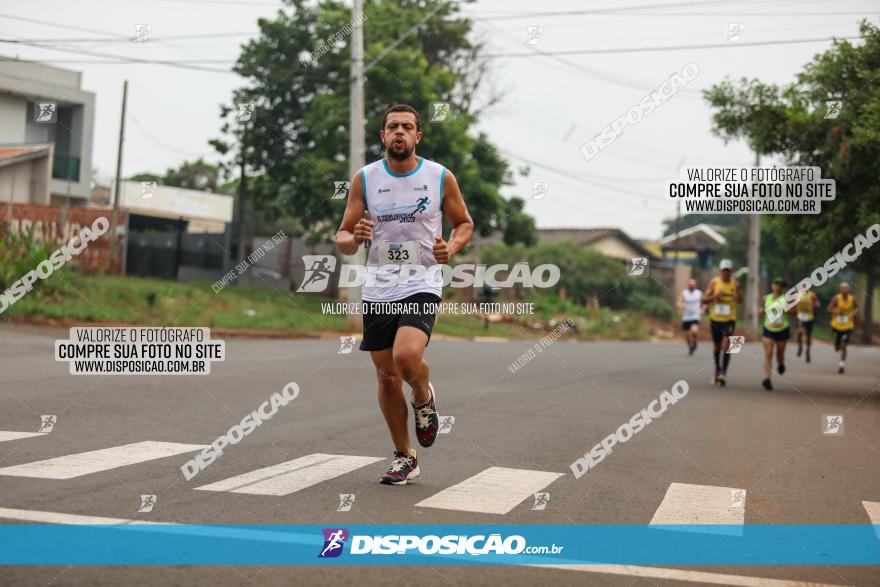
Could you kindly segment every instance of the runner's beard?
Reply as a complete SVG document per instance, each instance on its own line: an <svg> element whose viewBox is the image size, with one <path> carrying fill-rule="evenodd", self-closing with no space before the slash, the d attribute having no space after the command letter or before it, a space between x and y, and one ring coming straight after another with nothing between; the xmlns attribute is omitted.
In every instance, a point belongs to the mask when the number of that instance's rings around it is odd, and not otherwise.
<svg viewBox="0 0 880 587"><path fill-rule="evenodd" d="M392 144L387 147L387 154L393 159L400 161L407 160L412 154L415 148L410 147L405 144L401 147L395 147L393 141Z"/></svg>

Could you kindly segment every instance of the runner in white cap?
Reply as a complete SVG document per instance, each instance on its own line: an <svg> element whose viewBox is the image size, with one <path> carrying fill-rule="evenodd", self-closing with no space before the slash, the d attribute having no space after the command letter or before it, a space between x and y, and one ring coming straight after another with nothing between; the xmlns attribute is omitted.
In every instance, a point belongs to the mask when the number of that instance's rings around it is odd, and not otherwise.
<svg viewBox="0 0 880 587"><path fill-rule="evenodd" d="M714 348L713 354L715 365L715 372L714 383L726 386L726 375L730 360L729 347L729 337L734 335L736 316L736 306L742 299L740 284L734 279L732 273L733 265L731 259L723 259L719 266L719 275L710 280L705 294L701 300L709 305L710 322Z"/></svg>

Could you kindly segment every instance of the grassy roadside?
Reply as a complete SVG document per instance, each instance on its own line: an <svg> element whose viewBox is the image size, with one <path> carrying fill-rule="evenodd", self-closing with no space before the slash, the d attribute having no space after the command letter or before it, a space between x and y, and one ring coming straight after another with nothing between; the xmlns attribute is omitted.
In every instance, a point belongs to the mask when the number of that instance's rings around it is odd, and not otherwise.
<svg viewBox="0 0 880 587"><path fill-rule="evenodd" d="M52 276L51 288L39 287L14 304L0 318L61 325L90 322L177 326L195 326L265 332L283 335L347 331L345 316L322 313L321 304L332 300L288 292L232 286L215 295L209 283L181 283L162 279L97 275L86 276L74 271L61 271ZM434 332L443 335L465 337L486 336L531 339L544 335L547 321L555 317L559 323L565 318L572 318L576 324L578 338L644 340L650 336L639 314L602 309L588 312L574 306L539 303L535 307L535 314L517 323L504 321L494 322L486 330L481 317L470 315L440 314Z"/></svg>

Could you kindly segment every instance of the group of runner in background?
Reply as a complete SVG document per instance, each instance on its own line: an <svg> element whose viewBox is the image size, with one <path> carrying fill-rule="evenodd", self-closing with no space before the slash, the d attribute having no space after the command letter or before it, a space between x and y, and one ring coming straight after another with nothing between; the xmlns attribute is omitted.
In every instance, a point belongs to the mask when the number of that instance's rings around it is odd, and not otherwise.
<svg viewBox="0 0 880 587"><path fill-rule="evenodd" d="M690 279L687 287L679 296L678 307L682 314L682 327L689 354L693 355L697 348L701 317L708 312L713 343L713 354L715 366L714 385L726 385L727 372L731 358L731 343L734 336L737 304L742 301L742 289L733 275L732 261L724 258L719 265L719 274L710 280L705 291L698 289L696 279ZM798 357L804 356L807 363L811 361L812 335L816 312L820 305L819 297L811 290L801 293L795 306L772 321L767 309L775 304L782 304L781 300L789 286L781 276L772 280L771 292L760 300L758 310L762 325L762 344L764 351L764 378L762 385L768 391L773 389L771 378L774 354L777 372L781 375L785 373L785 350L791 335L790 319L796 319L797 331ZM835 351L839 353L838 373L844 373L848 341L853 330L858 307L847 282L841 282L838 293L832 297L827 309L830 316L830 325L835 335Z"/></svg>

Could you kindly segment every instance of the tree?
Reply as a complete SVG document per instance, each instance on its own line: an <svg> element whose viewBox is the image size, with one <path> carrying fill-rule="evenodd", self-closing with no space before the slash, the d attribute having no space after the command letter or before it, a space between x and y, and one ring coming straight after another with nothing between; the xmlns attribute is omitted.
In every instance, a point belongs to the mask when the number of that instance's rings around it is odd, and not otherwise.
<svg viewBox="0 0 880 587"><path fill-rule="evenodd" d="M178 168L168 168L163 176L149 172L136 174L130 177L130 181L155 181L163 185L206 191L217 191L220 170L219 166L210 164L200 158L193 162L184 161Z"/></svg>
<svg viewBox="0 0 880 587"><path fill-rule="evenodd" d="M301 0L288 0L274 19L259 19L260 36L244 45L234 70L248 80L248 84L234 93L235 104L254 104L250 120L241 123L231 117L240 107L223 108L225 138L212 141L217 150L237 162L245 124L248 126L246 156L250 178L248 199L268 215L288 219L302 232L329 234L336 230L345 200L331 200L335 182L348 180L350 38L351 7L337 0L314 4ZM364 9L365 62L369 64L382 53L382 60L368 69L365 81L367 145L367 160L375 160L384 155L378 136L384 109L395 103L409 103L421 113L424 138L418 150L421 155L441 162L455 173L481 235L504 227L507 208L499 190L512 182L509 168L486 136L472 131L479 109L474 97L487 71L479 58L480 46L470 42L471 23L458 14L458 3L447 0L365 0ZM449 102L451 114L445 121L431 121L433 102ZM398 36L429 16L425 23L397 46L389 48Z"/></svg>
<svg viewBox="0 0 880 587"><path fill-rule="evenodd" d="M822 175L836 180L836 200L823 203L821 215L774 215L764 219L778 237L788 256L803 266L816 267L853 240L855 236L880 221L880 140L880 83L880 28L864 20L861 24L859 43L836 39L830 49L814 57L797 76L796 82L783 88L753 80L741 80L738 86L727 80L706 91L705 96L716 112L713 118L715 132L726 141L739 137L745 138L756 152L779 155L790 165L821 167ZM864 342L870 342L873 327L872 298L880 262L880 246L865 250L847 269L864 273L866 284L862 307L864 311ZM842 107L837 118L826 118L828 100L841 100Z"/></svg>
<svg viewBox="0 0 880 587"><path fill-rule="evenodd" d="M191 162L185 162L177 169L169 168L162 179L162 184L190 189L206 191L216 191L218 185L219 167L205 162L201 157L197 161Z"/></svg>
<svg viewBox="0 0 880 587"><path fill-rule="evenodd" d="M525 204L524 200L514 197L505 203L506 211L504 215L503 230L503 242L508 245L513 245L519 243L529 246L536 244L538 240L538 234L534 218L524 213L523 209Z"/></svg>

